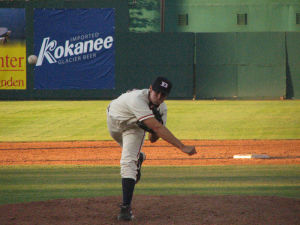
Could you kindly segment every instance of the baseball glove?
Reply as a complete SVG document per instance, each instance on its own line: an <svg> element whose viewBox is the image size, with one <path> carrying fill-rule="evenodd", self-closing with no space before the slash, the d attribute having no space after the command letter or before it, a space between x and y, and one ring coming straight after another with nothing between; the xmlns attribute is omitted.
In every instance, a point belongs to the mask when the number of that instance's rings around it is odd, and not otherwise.
<svg viewBox="0 0 300 225"><path fill-rule="evenodd" d="M151 109L154 115L155 119L159 121L159 122L163 124L162 116L158 110L157 107L153 106ZM137 121L137 125L142 129L143 129L147 132L154 134L155 133L151 128L147 127L143 121Z"/></svg>

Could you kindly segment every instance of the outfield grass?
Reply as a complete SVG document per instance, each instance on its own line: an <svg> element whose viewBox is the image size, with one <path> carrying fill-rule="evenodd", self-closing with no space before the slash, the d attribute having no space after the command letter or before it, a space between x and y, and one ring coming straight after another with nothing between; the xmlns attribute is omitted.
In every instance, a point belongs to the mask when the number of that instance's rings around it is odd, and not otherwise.
<svg viewBox="0 0 300 225"><path fill-rule="evenodd" d="M109 102L107 101L22 101L16 101L12 102L0 102L0 141L52 141L75 140L106 140L110 139L105 123L106 121L106 112L105 110Z"/></svg>
<svg viewBox="0 0 300 225"><path fill-rule="evenodd" d="M300 139L300 101L191 101L171 101L166 101L169 109L167 126L179 139ZM106 127L106 114L105 110L110 101L2 101L0 104L0 141L53 141L76 140L111 140Z"/></svg>
<svg viewBox="0 0 300 225"><path fill-rule="evenodd" d="M214 195L247 195L278 196L296 198L300 198L300 165L248 166L202 166L180 167L143 167L142 181L136 186L135 194L152 195L188 195L193 194L209 196ZM0 204L17 203L21 202L42 201L51 199L68 198L81 198L103 196L121 196L121 187L119 171L119 167L95 166L0 166Z"/></svg>

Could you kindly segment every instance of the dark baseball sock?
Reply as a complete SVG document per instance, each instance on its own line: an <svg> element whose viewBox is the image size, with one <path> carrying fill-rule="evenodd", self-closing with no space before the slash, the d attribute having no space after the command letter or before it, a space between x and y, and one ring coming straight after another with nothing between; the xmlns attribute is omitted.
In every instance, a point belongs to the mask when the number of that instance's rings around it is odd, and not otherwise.
<svg viewBox="0 0 300 225"><path fill-rule="evenodd" d="M134 188L135 186L135 180L130 178L122 178L122 182L123 198L123 205L130 205L132 200Z"/></svg>

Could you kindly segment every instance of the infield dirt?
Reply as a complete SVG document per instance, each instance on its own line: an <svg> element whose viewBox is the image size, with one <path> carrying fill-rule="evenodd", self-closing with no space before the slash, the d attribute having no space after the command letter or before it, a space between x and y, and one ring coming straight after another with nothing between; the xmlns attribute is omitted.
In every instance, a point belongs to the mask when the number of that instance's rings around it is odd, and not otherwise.
<svg viewBox="0 0 300 225"><path fill-rule="evenodd" d="M300 164L300 140L206 140L188 140L182 141L188 145L195 145L197 150L197 154L192 156L188 156L169 144L161 140L156 143L152 144L148 141L145 142L142 151L146 153L147 159L143 165L218 165L247 164ZM111 165L119 165L121 153L121 148L114 141L75 141L72 142L0 142L0 165L17 165L40 164L66 164ZM234 154L266 154L271 157L268 159L233 159Z"/></svg>
<svg viewBox="0 0 300 225"><path fill-rule="evenodd" d="M134 196L133 209L136 218L131 224L217 224L223 225L232 224L238 225L249 224L268 224L273 225L286 224L293 225L300 224L300 200L288 198L253 196L143 196ZM162 140L152 145L147 140L142 150L148 155L144 165L198 165L279 164L300 164L300 140L261 140L205 141L182 141L186 144L196 145L197 154L193 156L187 156ZM118 205L121 199L119 195L115 197L102 197L90 199L64 199L39 202L0 205L0 224L8 225L12 224L23 225L33 224L54 225L66 224L79 225L88 224L92 225L105 224L124 224L117 221ZM0 143L0 165L56 164L82 164L105 165L119 165L121 148L111 141L87 141L83 142L21 142L17 143L7 142ZM268 154L270 159L233 159L234 154Z"/></svg>

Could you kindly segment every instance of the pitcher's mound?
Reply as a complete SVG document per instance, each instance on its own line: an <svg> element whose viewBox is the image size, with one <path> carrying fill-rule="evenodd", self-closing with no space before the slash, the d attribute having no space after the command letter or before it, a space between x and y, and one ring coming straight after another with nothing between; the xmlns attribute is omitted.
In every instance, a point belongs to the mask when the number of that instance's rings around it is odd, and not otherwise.
<svg viewBox="0 0 300 225"><path fill-rule="evenodd" d="M216 224L225 225L234 224L238 225L247 224L267 224L271 225L282 224L296 225L300 224L300 200L294 199L275 197L243 196L212 196L206 197L193 195L191 196L143 196L135 195L133 202L133 211L135 218L131 224L145 224L149 225L154 224L160 225L165 224ZM125 224L120 222L116 219L119 209L120 197L98 197L100 198L82 199L70 199L52 200L44 202L37 202L20 204L0 205L0 213L1 223L6 225L15 224L22 225L20 224L67 225L79 225L88 224L92 225L109 224Z"/></svg>

